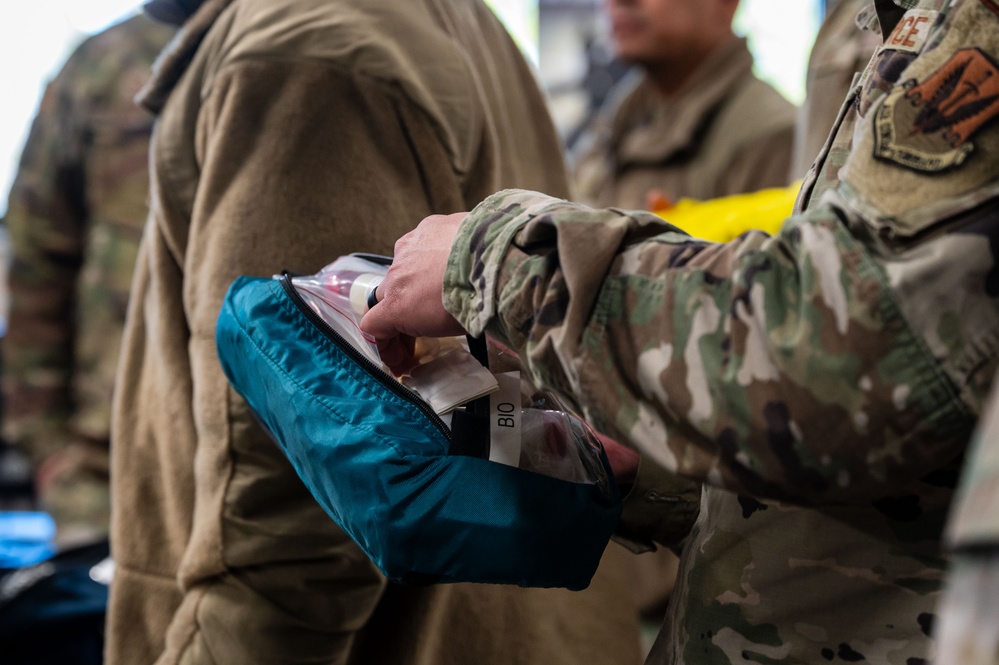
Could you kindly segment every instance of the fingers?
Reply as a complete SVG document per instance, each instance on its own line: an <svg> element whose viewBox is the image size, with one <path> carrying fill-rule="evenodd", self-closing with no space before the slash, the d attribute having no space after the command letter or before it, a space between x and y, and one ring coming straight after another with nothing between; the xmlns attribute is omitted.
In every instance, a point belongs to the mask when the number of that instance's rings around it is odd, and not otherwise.
<svg viewBox="0 0 999 665"><path fill-rule="evenodd" d="M402 376L409 373L417 364L415 357L415 339L405 335L399 335L378 342L379 354L382 360L396 376Z"/></svg>
<svg viewBox="0 0 999 665"><path fill-rule="evenodd" d="M364 314L360 323L361 330L373 336L378 340L388 339L400 333L396 326L396 322L390 313L391 305L383 302L384 298L382 294L391 277L387 276L375 290L374 295L375 304Z"/></svg>
<svg viewBox="0 0 999 665"><path fill-rule="evenodd" d="M393 263L375 293L376 304L366 313L361 322L361 329L377 339L387 339L399 334L433 337L463 334L463 329L443 307L443 278L453 239L465 213L452 215L427 217L418 227L397 241Z"/></svg>

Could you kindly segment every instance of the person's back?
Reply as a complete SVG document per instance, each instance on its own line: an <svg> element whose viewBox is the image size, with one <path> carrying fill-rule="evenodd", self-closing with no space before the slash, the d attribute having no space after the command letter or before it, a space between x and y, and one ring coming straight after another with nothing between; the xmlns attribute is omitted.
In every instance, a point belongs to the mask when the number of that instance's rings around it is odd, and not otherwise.
<svg viewBox="0 0 999 665"><path fill-rule="evenodd" d="M240 274L269 276L283 269L314 272L339 255L355 251L390 254L395 237L432 210L464 208L500 187L527 185L567 193L557 137L529 68L494 16L479 0L207 0L190 20L144 96L145 103L161 112L153 148L153 214L141 252L123 355L122 387L115 408L114 501L113 547L117 565L109 624L110 664L239 662L484 663L634 662L640 657L635 613L624 593L628 572L620 567L598 573L590 589L580 594L479 585L410 588L386 584L372 564L320 509L241 399L229 388L214 351L215 318L228 285Z"/></svg>
<svg viewBox="0 0 999 665"><path fill-rule="evenodd" d="M12 190L5 222L10 232L13 260L9 281L12 299L8 334L4 339L4 434L9 441L29 455L36 472L40 505L57 519L59 545L68 546L108 535L108 457L111 399L129 288L142 228L146 220L148 143L154 117L134 104L134 96L148 78L153 61L175 30L138 15L89 38L75 51L47 89L27 143Z"/></svg>
<svg viewBox="0 0 999 665"><path fill-rule="evenodd" d="M674 202L681 198L706 199L786 185L795 120L794 107L775 90L752 73L753 59L744 40L734 37L730 25L738 0L608 0L618 57L637 66L638 71L623 79L573 150L573 172L576 198L596 207L650 208L650 194Z"/></svg>

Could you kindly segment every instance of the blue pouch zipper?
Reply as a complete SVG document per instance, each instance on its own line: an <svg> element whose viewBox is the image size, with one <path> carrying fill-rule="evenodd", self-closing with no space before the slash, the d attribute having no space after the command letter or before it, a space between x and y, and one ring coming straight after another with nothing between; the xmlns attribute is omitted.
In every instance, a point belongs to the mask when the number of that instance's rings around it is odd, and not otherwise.
<svg viewBox="0 0 999 665"><path fill-rule="evenodd" d="M439 430L449 443L452 441L452 433L447 425L426 401L415 392L408 388L392 377L357 350L317 314L303 299L292 282L292 274L285 270L279 278L281 286L293 304L316 328L345 354L392 393L414 405Z"/></svg>

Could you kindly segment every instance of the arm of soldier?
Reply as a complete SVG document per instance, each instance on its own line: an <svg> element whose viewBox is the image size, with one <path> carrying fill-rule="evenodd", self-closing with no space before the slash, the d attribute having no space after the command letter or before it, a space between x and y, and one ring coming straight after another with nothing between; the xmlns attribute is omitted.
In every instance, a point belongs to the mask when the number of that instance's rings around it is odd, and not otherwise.
<svg viewBox="0 0 999 665"><path fill-rule="evenodd" d="M678 475L659 465L647 455L637 455L637 465L623 483L618 469L614 469L615 477L621 485L623 496L621 517L615 530L614 540L634 553L642 553L656 550L657 546L664 546L676 552L690 533L699 514L701 493L701 483Z"/></svg>
<svg viewBox="0 0 999 665"><path fill-rule="evenodd" d="M596 211L529 192L500 192L479 205L459 226L444 278L444 305L472 335L487 331L517 349L539 385L554 390L576 405L600 431L629 444L667 470L754 496L803 501L864 500L887 492L951 460L959 449L968 421L954 391L902 315L882 271L830 205L789 221L775 238L753 231L723 246L696 241L647 214L615 210Z"/></svg>
<svg viewBox="0 0 999 665"><path fill-rule="evenodd" d="M436 215L424 219L419 226L396 242L393 265L377 290L378 304L367 313L361 323L362 329L378 338L382 358L390 367L401 368L409 363L412 337L458 335L466 331L444 308L442 301L442 282L454 236L467 212L445 216ZM675 547L687 536L698 514L700 499L700 484L677 475L605 435L599 435L605 448L611 468L625 495L616 539L633 552L643 552L655 549L655 543Z"/></svg>
<svg viewBox="0 0 999 665"><path fill-rule="evenodd" d="M9 234L12 259L8 281L11 299L7 333L3 341L4 367L4 436L22 447L36 465L68 443L68 420L73 407L72 392L75 297L83 250L86 225L85 179L81 125L85 125L86 105L76 97L74 85L80 86L74 57L45 91L37 117L33 122L9 197L9 207L5 219Z"/></svg>

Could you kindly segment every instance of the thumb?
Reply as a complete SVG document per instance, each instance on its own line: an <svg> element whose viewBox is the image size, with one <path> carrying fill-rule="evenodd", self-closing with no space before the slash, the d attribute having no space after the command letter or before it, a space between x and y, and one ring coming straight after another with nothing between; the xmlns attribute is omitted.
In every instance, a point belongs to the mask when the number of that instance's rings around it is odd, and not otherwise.
<svg viewBox="0 0 999 665"><path fill-rule="evenodd" d="M362 318L359 325L362 332L366 333L380 340L388 339L397 335L401 332L395 325L393 320L388 311L391 308L386 303L378 302L367 311Z"/></svg>

